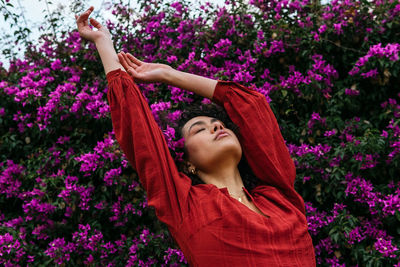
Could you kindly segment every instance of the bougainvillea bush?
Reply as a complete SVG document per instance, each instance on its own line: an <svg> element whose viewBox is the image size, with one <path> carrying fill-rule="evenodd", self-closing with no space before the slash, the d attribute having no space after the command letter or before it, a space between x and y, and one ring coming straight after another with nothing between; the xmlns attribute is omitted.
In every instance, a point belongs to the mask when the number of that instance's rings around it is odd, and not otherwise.
<svg viewBox="0 0 400 267"><path fill-rule="evenodd" d="M400 75L400 2L393 0L358 1L354 0L322 2L303 0L272 0L226 1L224 7L208 3L196 5L186 1L145 0L130 6L125 3L111 4L106 7L113 17L109 21L96 17L111 30L117 51L130 52L146 62L167 63L176 69L222 80L231 80L245 85L265 95L275 113L288 147L297 167L296 189L304 198L309 226L319 266L400 266ZM146 195L135 172L120 149L114 135L106 96L107 88L104 71L94 45L81 39L74 25L62 23L67 11L70 17L88 7L74 0L70 6L54 16L37 41L25 42L25 57L17 59L10 56L9 67L0 70L0 266L43 266L59 264L66 266L187 266L186 260L164 225L157 220L153 209L147 206ZM186 107L210 102L205 99L172 86L157 83L139 85L164 133L172 154L178 163L182 154L172 126ZM1 0L1 10L10 19L11 2ZM161 114L168 114L170 125L162 124Z"/></svg>

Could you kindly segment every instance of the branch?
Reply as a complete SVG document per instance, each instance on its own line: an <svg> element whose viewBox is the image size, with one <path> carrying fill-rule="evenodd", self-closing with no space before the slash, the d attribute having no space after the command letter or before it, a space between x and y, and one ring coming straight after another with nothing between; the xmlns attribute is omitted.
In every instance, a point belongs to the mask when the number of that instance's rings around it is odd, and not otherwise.
<svg viewBox="0 0 400 267"><path fill-rule="evenodd" d="M359 54L363 54L366 52L362 52L362 51L347 47L340 45L332 41L327 39L321 38L321 40L331 43L340 48L344 48L342 49L348 50L359 53Z"/></svg>

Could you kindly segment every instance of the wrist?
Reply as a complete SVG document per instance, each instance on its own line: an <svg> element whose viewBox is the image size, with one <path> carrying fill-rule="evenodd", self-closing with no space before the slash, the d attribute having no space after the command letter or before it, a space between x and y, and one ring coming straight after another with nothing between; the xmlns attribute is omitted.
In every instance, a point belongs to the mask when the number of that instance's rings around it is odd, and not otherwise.
<svg viewBox="0 0 400 267"><path fill-rule="evenodd" d="M113 45L112 41L111 36L104 35L104 36L99 37L93 40L93 41L97 47L100 46L109 44Z"/></svg>
<svg viewBox="0 0 400 267"><path fill-rule="evenodd" d="M169 68L164 69L163 73L163 77L162 78L163 82L170 85L174 85L175 77L177 77L177 72L179 71L171 67Z"/></svg>

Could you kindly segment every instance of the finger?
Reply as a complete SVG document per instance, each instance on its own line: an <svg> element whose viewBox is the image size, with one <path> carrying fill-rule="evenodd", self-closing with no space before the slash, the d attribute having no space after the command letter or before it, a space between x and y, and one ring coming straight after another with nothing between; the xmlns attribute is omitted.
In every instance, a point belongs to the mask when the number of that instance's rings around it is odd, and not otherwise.
<svg viewBox="0 0 400 267"><path fill-rule="evenodd" d="M121 53L118 53L118 57L121 64L124 68L128 74L129 74L134 78L135 78L139 75L138 74L133 68L129 66Z"/></svg>
<svg viewBox="0 0 400 267"><path fill-rule="evenodd" d="M92 5L91 7L79 16L77 20L78 23L86 22L87 25L87 21L89 16L94 9L94 8Z"/></svg>
<svg viewBox="0 0 400 267"><path fill-rule="evenodd" d="M132 61L134 63L139 66L143 64L144 63L129 53L125 54L127 55L128 59Z"/></svg>
<svg viewBox="0 0 400 267"><path fill-rule="evenodd" d="M129 72L129 69L132 67L130 67L121 53L119 53L118 56L118 58L120 62L126 71Z"/></svg>
<svg viewBox="0 0 400 267"><path fill-rule="evenodd" d="M121 53L119 53L117 54L119 61L126 70L128 67L128 66L124 58Z"/></svg>
<svg viewBox="0 0 400 267"><path fill-rule="evenodd" d="M102 26L96 19L92 18L91 17L90 22L95 28L100 29Z"/></svg>
<svg viewBox="0 0 400 267"><path fill-rule="evenodd" d="M127 54L126 54L122 52L122 54L125 60L129 66L135 69L138 68L138 65L133 62L132 61L130 58L128 58Z"/></svg>
<svg viewBox="0 0 400 267"><path fill-rule="evenodd" d="M129 68L130 67L136 69L138 66L132 62L131 61L126 55L124 52L120 52L120 54L123 58L123 59Z"/></svg>
<svg viewBox="0 0 400 267"><path fill-rule="evenodd" d="M82 15L80 16L78 18L78 15L76 21L78 28L79 30L79 28L83 28L88 25L87 20L85 21L86 20L82 19Z"/></svg>
<svg viewBox="0 0 400 267"><path fill-rule="evenodd" d="M81 14L77 19L77 23L81 23L87 20L89 16L89 13L87 12L85 12Z"/></svg>
<svg viewBox="0 0 400 267"><path fill-rule="evenodd" d="M131 68L127 71L133 78L137 79L139 75L133 68Z"/></svg>

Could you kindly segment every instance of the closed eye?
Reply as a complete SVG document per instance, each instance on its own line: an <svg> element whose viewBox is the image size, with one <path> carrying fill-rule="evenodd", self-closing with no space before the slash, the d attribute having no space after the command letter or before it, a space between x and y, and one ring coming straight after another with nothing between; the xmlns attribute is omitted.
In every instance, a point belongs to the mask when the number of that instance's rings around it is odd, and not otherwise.
<svg viewBox="0 0 400 267"><path fill-rule="evenodd" d="M197 131L195 132L197 133L205 129L203 128L201 129L200 129Z"/></svg>

